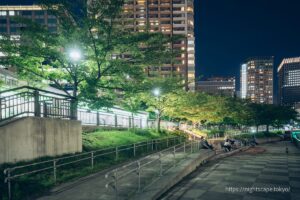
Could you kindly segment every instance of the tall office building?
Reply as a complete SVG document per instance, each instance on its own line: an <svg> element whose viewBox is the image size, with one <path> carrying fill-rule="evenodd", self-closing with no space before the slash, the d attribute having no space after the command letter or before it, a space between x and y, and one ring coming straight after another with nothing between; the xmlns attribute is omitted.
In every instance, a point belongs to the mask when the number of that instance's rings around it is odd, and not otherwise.
<svg viewBox="0 0 300 200"><path fill-rule="evenodd" d="M247 98L256 103L262 103L273 104L273 69L274 57L256 57L248 59L242 66L241 69L241 87L240 89L242 98Z"/></svg>
<svg viewBox="0 0 300 200"><path fill-rule="evenodd" d="M217 95L221 95L232 96L232 98L235 94L235 77L211 77L213 78L208 78L204 80L196 82L196 91L203 92L210 94Z"/></svg>
<svg viewBox="0 0 300 200"><path fill-rule="evenodd" d="M286 105L293 106L299 109L300 109L300 57L296 57L294 58L287 58L282 61L278 68L278 77L279 89L278 100L281 105Z"/></svg>
<svg viewBox="0 0 300 200"><path fill-rule="evenodd" d="M147 30L151 32L161 32L169 36L178 35L184 36L183 39L174 42L171 46L172 49L181 51L181 55L177 57L175 62L166 63L161 66L152 66L148 68L147 72L149 76L156 76L158 75L163 77L178 76L184 78L186 85L186 89L194 90L195 86L195 55L194 32L194 11L193 0L126 0L123 9L123 13L121 20L122 25L128 29L134 31L143 32Z"/></svg>

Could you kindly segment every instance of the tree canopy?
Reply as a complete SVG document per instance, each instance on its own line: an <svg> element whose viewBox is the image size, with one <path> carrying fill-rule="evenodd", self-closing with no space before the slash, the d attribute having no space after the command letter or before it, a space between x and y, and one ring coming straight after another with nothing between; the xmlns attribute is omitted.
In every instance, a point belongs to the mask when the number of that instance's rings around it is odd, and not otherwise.
<svg viewBox="0 0 300 200"><path fill-rule="evenodd" d="M43 24L25 18L17 17L14 20L23 26L19 29L20 38L13 38L9 35L1 35L0 51L5 54L6 59L1 60L2 64L16 67L19 74L26 79L46 82L63 91L67 94L77 99L81 99L91 104L95 107L108 106L114 104L114 100L119 93L115 91L124 91L141 86L145 78L145 68L148 66L156 66L168 60L172 59L172 53L168 45L172 39L160 33L140 32L131 32L125 29L118 22L121 12L123 4L123 0L102 0L94 1L88 6L82 1L46 0L48 1L41 1L41 6L57 19L57 30L53 31ZM130 76L130 80L126 81Z"/></svg>

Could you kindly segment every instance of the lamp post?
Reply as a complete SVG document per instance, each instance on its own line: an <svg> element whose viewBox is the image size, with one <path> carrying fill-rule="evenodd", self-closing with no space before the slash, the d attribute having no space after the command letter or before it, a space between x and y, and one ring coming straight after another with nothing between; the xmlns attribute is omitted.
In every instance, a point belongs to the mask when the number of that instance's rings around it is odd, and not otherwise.
<svg viewBox="0 0 300 200"><path fill-rule="evenodd" d="M159 88L155 88L153 91L153 93L156 98L158 105L157 103L157 107L159 107L160 99L160 93L161 93ZM157 131L160 132L160 127L161 113L159 109L156 109L155 112L157 116Z"/></svg>
<svg viewBox="0 0 300 200"><path fill-rule="evenodd" d="M70 109L71 119L76 120L77 120L77 100L75 96L77 96L77 83L74 82L73 93L73 97L71 101ZM82 59L82 55L81 51L77 48L73 48L69 50L68 55L68 56L73 64L73 65L77 65L75 64Z"/></svg>

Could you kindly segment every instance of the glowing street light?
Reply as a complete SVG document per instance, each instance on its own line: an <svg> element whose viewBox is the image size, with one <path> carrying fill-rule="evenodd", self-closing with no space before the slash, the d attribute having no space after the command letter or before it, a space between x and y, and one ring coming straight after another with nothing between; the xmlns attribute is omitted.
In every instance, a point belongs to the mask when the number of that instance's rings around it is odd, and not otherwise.
<svg viewBox="0 0 300 200"><path fill-rule="evenodd" d="M160 89L159 88L155 88L153 91L153 94L158 97L160 94Z"/></svg>
<svg viewBox="0 0 300 200"><path fill-rule="evenodd" d="M79 49L71 49L69 53L69 57L70 57L72 61L76 62L80 60L82 57L81 53Z"/></svg>

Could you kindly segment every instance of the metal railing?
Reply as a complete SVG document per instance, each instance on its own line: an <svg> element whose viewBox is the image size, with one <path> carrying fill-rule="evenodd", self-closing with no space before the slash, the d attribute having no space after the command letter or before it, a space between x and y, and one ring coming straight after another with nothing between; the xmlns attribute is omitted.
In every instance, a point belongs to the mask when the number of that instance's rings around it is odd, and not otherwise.
<svg viewBox="0 0 300 200"><path fill-rule="evenodd" d="M291 140L299 149L300 147L300 131L299 133L293 134L291 134Z"/></svg>
<svg viewBox="0 0 300 200"><path fill-rule="evenodd" d="M122 196L125 199L130 199L135 194L144 190L161 177L169 170L177 164L179 160L185 159L187 155L196 152L200 150L200 142L194 140L192 141L184 142L154 154L145 157L139 160L130 163L121 167L108 172L105 176L107 180L106 189L113 189L113 196L117 199ZM211 152L216 153L213 151L209 151Z"/></svg>
<svg viewBox="0 0 300 200"><path fill-rule="evenodd" d="M109 126L112 127L131 127L146 128L148 127L146 118L137 117L133 117L129 115L125 115L106 112L100 111L95 111L83 109L79 108L77 111L77 116L80 121L85 125Z"/></svg>
<svg viewBox="0 0 300 200"><path fill-rule="evenodd" d="M56 93L27 86L16 88L0 92L0 122L12 119L13 118L29 116L44 117L59 118L72 119L76 117L75 112L72 108L75 108L73 98L65 95Z"/></svg>
<svg viewBox="0 0 300 200"><path fill-rule="evenodd" d="M65 119L76 119L81 121L83 125L109 126L116 127L122 127L129 128L134 127L143 128L147 128L148 126L147 116L144 117L140 116L132 116L131 112L127 115L123 114L117 114L113 112L106 112L98 110L91 110L80 108L77 106L74 98L69 96L27 86L15 88L8 90L0 91L0 124L3 125L13 119L32 116L39 117L45 117Z"/></svg>
<svg viewBox="0 0 300 200"><path fill-rule="evenodd" d="M41 175L42 173L49 178L52 179L54 184L58 181L59 177L58 176L59 169L65 166L72 166L72 170L77 167L79 171L87 167L93 170L97 163L100 164L104 161L115 161L122 160L120 156L134 157L143 155L145 152L149 153L173 146L184 141L185 138L181 137L168 137L168 138L144 141L128 145L124 145L110 148L106 148L82 153L69 156L60 157L49 160L23 165L7 168L4 171L4 180L7 186L8 199L12 199L12 189L11 185L13 180L24 176L35 175L33 174Z"/></svg>

